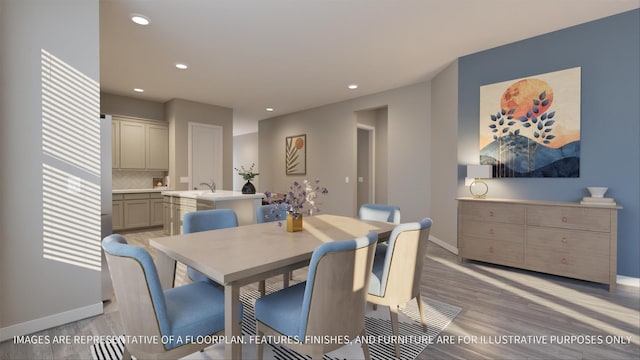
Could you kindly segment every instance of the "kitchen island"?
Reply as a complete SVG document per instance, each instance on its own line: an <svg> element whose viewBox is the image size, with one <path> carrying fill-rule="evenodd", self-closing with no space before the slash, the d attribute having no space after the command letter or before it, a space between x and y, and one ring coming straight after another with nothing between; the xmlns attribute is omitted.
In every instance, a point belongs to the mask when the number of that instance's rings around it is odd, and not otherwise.
<svg viewBox="0 0 640 360"><path fill-rule="evenodd" d="M182 221L184 214L194 211L213 209L231 209L235 211L237 216L239 225L256 224L256 208L262 204L263 193L249 194L243 194L237 191L219 190L212 192L208 190L190 190L188 191L163 191L164 231L166 235L173 235L182 234Z"/></svg>

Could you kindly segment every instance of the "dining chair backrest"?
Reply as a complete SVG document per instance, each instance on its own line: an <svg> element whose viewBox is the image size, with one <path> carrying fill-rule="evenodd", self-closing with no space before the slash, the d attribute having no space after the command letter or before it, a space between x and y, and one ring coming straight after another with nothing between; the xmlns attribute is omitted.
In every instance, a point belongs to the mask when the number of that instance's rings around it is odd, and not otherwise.
<svg viewBox="0 0 640 360"><path fill-rule="evenodd" d="M118 301L118 310L123 321L123 329L125 334L147 335L160 340L163 335L170 335L170 324L165 299L156 268L152 258L146 250L137 246L128 245L126 239L117 233L108 236L103 240L102 244L108 264L116 297ZM138 351L144 353L161 353L165 351L162 343L146 342L132 343L126 345L134 353Z"/></svg>
<svg viewBox="0 0 640 360"><path fill-rule="evenodd" d="M407 301L417 296L419 292L423 263L423 259L426 252L432 219L426 218L418 222L414 222L402 224L395 227L390 236L387 251L384 260L384 266L382 276L380 294L385 297L390 296L396 299Z"/></svg>
<svg viewBox="0 0 640 360"><path fill-rule="evenodd" d="M183 233L185 234L220 229L234 227L238 226L237 216L234 210L230 209L214 209L210 210L203 210L186 213L183 218ZM193 281L203 281L210 282L215 284L215 282L202 273L188 266L187 269L187 276Z"/></svg>
<svg viewBox="0 0 640 360"><path fill-rule="evenodd" d="M205 210L190 212L185 214L183 220L183 234L212 230L239 226L235 211L231 209L214 209L210 210Z"/></svg>
<svg viewBox="0 0 640 360"><path fill-rule="evenodd" d="M360 207L358 215L360 219L365 220L372 220L379 221L388 222L396 224L400 224L400 209L398 206L382 204L365 204Z"/></svg>
<svg viewBox="0 0 640 360"><path fill-rule="evenodd" d="M364 329L364 314L369 281L378 234L371 232L365 236L351 240L325 243L320 246L313 252L309 267L302 308L302 315L300 319L299 335L303 340L306 336L345 335L352 339L361 334Z"/></svg>
<svg viewBox="0 0 640 360"><path fill-rule="evenodd" d="M256 217L257 223L263 223L277 221L282 221L286 220L286 212L287 208L286 204L268 204L256 207Z"/></svg>

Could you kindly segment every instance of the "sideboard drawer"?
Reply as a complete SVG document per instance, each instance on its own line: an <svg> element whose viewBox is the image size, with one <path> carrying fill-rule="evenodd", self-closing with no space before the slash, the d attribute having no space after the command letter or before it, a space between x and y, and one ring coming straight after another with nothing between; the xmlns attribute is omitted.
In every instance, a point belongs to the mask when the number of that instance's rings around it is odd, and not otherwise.
<svg viewBox="0 0 640 360"><path fill-rule="evenodd" d="M605 256L609 256L610 236L606 233L592 232L576 230L560 229L537 227L532 226L527 228L527 246L534 246L542 248L546 248L549 252L560 250L590 254L599 254Z"/></svg>
<svg viewBox="0 0 640 360"><path fill-rule="evenodd" d="M524 225L510 224L474 221L467 221L463 223L462 230L464 237L470 236L488 239L499 240L518 243L524 243Z"/></svg>
<svg viewBox="0 0 640 360"><path fill-rule="evenodd" d="M498 264L518 267L524 265L524 244L508 242L471 237L465 237L463 248L463 251L465 258L488 262Z"/></svg>
<svg viewBox="0 0 640 360"><path fill-rule="evenodd" d="M547 248L539 247L527 247L526 262L526 267L531 270L538 271L568 277L603 283L608 283L610 279L610 258L599 254L589 255L568 251L551 251Z"/></svg>
<svg viewBox="0 0 640 360"><path fill-rule="evenodd" d="M610 209L585 208L573 207L553 207L531 206L527 208L527 224L530 225L560 228L584 230L604 232L610 232L611 228L610 213Z"/></svg>
<svg viewBox="0 0 640 360"><path fill-rule="evenodd" d="M523 206L507 204L500 204L496 203L492 204L482 203L484 204L468 203L463 203L461 215L465 220L478 221L486 221L513 224L524 224L525 216L525 207Z"/></svg>

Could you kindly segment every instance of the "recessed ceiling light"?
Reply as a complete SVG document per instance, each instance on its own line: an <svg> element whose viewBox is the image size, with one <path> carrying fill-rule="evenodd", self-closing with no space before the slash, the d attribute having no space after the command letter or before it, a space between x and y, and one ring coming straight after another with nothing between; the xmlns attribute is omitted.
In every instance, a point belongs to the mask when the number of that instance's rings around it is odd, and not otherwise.
<svg viewBox="0 0 640 360"><path fill-rule="evenodd" d="M144 89L140 88L134 88L133 91L140 93L144 92Z"/></svg>
<svg viewBox="0 0 640 360"><path fill-rule="evenodd" d="M347 86L349 87L348 88L353 90L358 88L358 85L356 84L351 84Z"/></svg>
<svg viewBox="0 0 640 360"><path fill-rule="evenodd" d="M269 112L273 112L274 110L274 108L269 107L268 106L265 110Z"/></svg>
<svg viewBox="0 0 640 360"><path fill-rule="evenodd" d="M174 66L177 68L183 70L188 69L188 65L182 63L178 63Z"/></svg>
<svg viewBox="0 0 640 360"><path fill-rule="evenodd" d="M148 25L150 22L149 18L146 17L146 16L138 14L131 14L131 20L135 23L141 25Z"/></svg>

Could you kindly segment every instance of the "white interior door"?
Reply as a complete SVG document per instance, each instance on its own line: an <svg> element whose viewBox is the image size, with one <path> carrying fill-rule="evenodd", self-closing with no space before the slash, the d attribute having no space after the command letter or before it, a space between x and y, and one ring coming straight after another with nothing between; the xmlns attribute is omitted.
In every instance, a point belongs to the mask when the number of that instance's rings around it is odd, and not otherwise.
<svg viewBox="0 0 640 360"><path fill-rule="evenodd" d="M188 156L189 166L189 188L205 190L209 188L199 184L215 182L216 189L223 189L223 130L221 126L189 122L189 148Z"/></svg>

